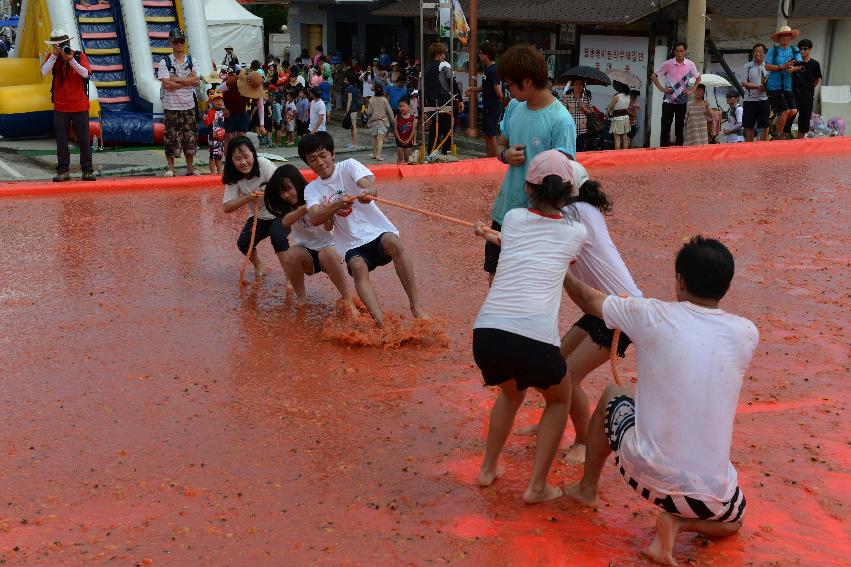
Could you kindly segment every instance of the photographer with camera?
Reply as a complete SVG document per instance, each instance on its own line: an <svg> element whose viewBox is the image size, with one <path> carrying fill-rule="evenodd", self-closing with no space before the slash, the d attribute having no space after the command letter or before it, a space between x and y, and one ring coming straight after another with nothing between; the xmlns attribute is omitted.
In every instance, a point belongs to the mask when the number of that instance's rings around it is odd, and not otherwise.
<svg viewBox="0 0 851 567"><path fill-rule="evenodd" d="M53 178L54 182L70 181L70 153L68 147L69 128L73 127L79 148L82 179L86 181L94 181L91 145L89 135L89 99L88 88L90 72L89 63L85 54L72 48L70 44L71 37L61 29L52 30L50 40L44 42L53 48L42 67L42 76L52 73L51 99L54 104L54 131L57 147L57 175Z"/></svg>
<svg viewBox="0 0 851 567"><path fill-rule="evenodd" d="M788 139L789 135L784 132L785 124L794 120L797 110L796 102L793 90L792 73L797 73L801 69L800 64L802 60L799 49L789 43L800 35L800 31L792 29L788 26L783 26L776 32L770 35L771 40L778 43L767 51L765 68L770 72L766 85L768 99L777 118L775 123L776 133L774 139Z"/></svg>

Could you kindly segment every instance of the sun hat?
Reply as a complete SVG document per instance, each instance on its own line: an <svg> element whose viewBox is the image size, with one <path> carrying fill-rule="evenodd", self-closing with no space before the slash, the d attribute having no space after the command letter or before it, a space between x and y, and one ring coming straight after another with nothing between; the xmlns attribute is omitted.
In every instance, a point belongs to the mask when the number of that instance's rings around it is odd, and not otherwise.
<svg viewBox="0 0 851 567"><path fill-rule="evenodd" d="M570 164L572 168L573 176L571 195L573 197L578 196L579 190L590 178L587 169L580 163L571 159Z"/></svg>
<svg viewBox="0 0 851 567"><path fill-rule="evenodd" d="M778 41L779 36L784 34L788 34L792 36L791 39L793 40L797 38L800 34L800 30L792 29L789 25L780 27L776 33L774 33L769 36L772 41Z"/></svg>
<svg viewBox="0 0 851 567"><path fill-rule="evenodd" d="M557 150L547 150L540 153L534 157L527 169L526 176L526 181L534 185L538 185L542 183L545 177L552 175L557 175L565 182L574 183L574 171L571 165L571 160L564 154Z"/></svg>
<svg viewBox="0 0 851 567"><path fill-rule="evenodd" d="M63 43L70 41L74 37L67 34L62 28L58 28L51 31L51 36L49 40L45 40L46 45L55 45Z"/></svg>
<svg viewBox="0 0 851 567"><path fill-rule="evenodd" d="M228 50L232 50L235 49L231 46L229 45L224 48L226 51Z"/></svg>
<svg viewBox="0 0 851 567"><path fill-rule="evenodd" d="M263 86L263 77L259 72L246 70L241 71L237 80L237 87L240 94L245 97L253 99L259 99L264 97L265 92Z"/></svg>

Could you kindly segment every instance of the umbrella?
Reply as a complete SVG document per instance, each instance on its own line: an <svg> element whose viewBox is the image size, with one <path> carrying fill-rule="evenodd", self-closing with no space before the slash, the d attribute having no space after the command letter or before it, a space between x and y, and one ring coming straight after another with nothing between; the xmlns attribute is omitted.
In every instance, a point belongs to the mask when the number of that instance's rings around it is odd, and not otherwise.
<svg viewBox="0 0 851 567"><path fill-rule="evenodd" d="M612 85L616 92L622 93L627 95L631 89L629 85L618 80L614 80Z"/></svg>
<svg viewBox="0 0 851 567"><path fill-rule="evenodd" d="M728 80L721 76L716 74L703 74L701 77L701 82L706 88L729 87L732 85ZM694 84L695 80L693 77L689 81L689 85Z"/></svg>
<svg viewBox="0 0 851 567"><path fill-rule="evenodd" d="M628 71L617 69L607 69L606 73L611 80L620 82L626 85L631 89L640 89L642 84L640 78Z"/></svg>
<svg viewBox="0 0 851 567"><path fill-rule="evenodd" d="M567 80L571 81L575 79L582 79L588 85L595 85L608 86L612 83L607 75L598 69L587 66L575 66L563 72L559 79L563 80Z"/></svg>

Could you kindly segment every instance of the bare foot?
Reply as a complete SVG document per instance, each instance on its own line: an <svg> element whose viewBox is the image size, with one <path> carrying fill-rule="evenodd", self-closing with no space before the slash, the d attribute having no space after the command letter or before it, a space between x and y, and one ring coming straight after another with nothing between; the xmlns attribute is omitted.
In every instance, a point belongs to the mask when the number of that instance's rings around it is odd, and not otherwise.
<svg viewBox="0 0 851 567"><path fill-rule="evenodd" d="M301 308L305 307L308 303L307 297L305 296L296 296L294 300L295 305L297 308Z"/></svg>
<svg viewBox="0 0 851 567"><path fill-rule="evenodd" d="M584 464L585 460L585 455L586 447L582 444L576 443L570 447L563 458L563 463L569 465L577 465Z"/></svg>
<svg viewBox="0 0 851 567"><path fill-rule="evenodd" d="M417 305L411 305L411 311L414 317L418 319L422 319L426 320L431 319L430 315L429 315L423 310L421 306Z"/></svg>
<svg viewBox="0 0 851 567"><path fill-rule="evenodd" d="M663 512L657 517L656 524L656 532L654 540L647 549L647 554L654 562L665 565L670 565L674 566L678 565L672 554L675 539L679 532L682 521L678 518L667 512Z"/></svg>
<svg viewBox="0 0 851 567"><path fill-rule="evenodd" d="M566 496L567 496L576 502L584 506L596 508L599 502L597 497L596 492L590 494L582 490L579 483L566 487L565 492Z"/></svg>
<svg viewBox="0 0 851 567"><path fill-rule="evenodd" d="M344 301L343 305L345 313L352 317L358 317L360 313L356 306L354 302L350 300L351 301Z"/></svg>
<svg viewBox="0 0 851 567"><path fill-rule="evenodd" d="M485 471L483 468L477 478L478 484L482 487L487 487L491 485L495 480L501 477L504 473L504 467L499 466L493 471Z"/></svg>
<svg viewBox="0 0 851 567"><path fill-rule="evenodd" d="M520 436L533 436L537 434L539 426L537 423L533 425L516 429L514 430L514 434Z"/></svg>
<svg viewBox="0 0 851 567"><path fill-rule="evenodd" d="M259 263L254 264L255 276L255 281L260 282L266 274L266 268L263 264L258 262Z"/></svg>
<svg viewBox="0 0 851 567"><path fill-rule="evenodd" d="M523 496L523 499L526 504L532 504L544 502L556 499L562 496L564 492L560 488L545 484L544 488L539 491L533 491L531 488L527 489Z"/></svg>

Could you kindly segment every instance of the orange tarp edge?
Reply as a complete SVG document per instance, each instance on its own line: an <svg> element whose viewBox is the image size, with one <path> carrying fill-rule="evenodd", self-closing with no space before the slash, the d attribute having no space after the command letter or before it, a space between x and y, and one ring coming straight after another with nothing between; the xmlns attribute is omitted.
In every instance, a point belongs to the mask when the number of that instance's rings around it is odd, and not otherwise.
<svg viewBox="0 0 851 567"><path fill-rule="evenodd" d="M631 150L580 153L578 161L589 168L663 164L669 165L693 161L727 161L735 159L772 159L834 153L851 152L851 137L834 137L799 140L777 141L766 143L714 144L705 146L637 149ZM212 175L199 175L191 177L181 176L171 178L155 177L139 177L107 178L92 182L73 181L64 183L21 181L0 183L0 197L10 197L27 195L45 195L74 192L138 190L172 188L213 188L221 186L220 177ZM457 162L417 165L367 164L378 180L443 176L471 175L475 176L504 172L507 166L492 158L462 160ZM316 176L310 170L301 170L309 181Z"/></svg>

